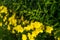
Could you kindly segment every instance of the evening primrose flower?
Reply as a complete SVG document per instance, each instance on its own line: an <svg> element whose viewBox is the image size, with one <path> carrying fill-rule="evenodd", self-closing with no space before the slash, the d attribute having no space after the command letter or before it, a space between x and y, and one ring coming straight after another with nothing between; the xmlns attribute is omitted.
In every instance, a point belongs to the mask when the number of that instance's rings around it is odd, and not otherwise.
<svg viewBox="0 0 60 40"><path fill-rule="evenodd" d="M3 6L0 6L0 13L7 13L8 9L7 11L7 7Z"/></svg>
<svg viewBox="0 0 60 40"><path fill-rule="evenodd" d="M31 35L32 34L28 33L28 37L30 40L31 36Z"/></svg>
<svg viewBox="0 0 60 40"><path fill-rule="evenodd" d="M24 34L22 34L22 40L27 40L27 36Z"/></svg>
<svg viewBox="0 0 60 40"><path fill-rule="evenodd" d="M53 29L53 27L47 26L46 27L46 31L47 33L51 33L51 32Z"/></svg>
<svg viewBox="0 0 60 40"><path fill-rule="evenodd" d="M34 26L34 28L40 28L43 24L39 22L35 22L30 24Z"/></svg>
<svg viewBox="0 0 60 40"><path fill-rule="evenodd" d="M8 19L9 23L10 24L11 24L15 26L16 26L17 20L15 18L15 14L14 14Z"/></svg>
<svg viewBox="0 0 60 40"><path fill-rule="evenodd" d="M36 30L32 32L32 36L35 37L40 33L38 32L40 31Z"/></svg>
<svg viewBox="0 0 60 40"><path fill-rule="evenodd" d="M18 25L15 27L13 27L13 30L15 30L19 33L20 31L22 33L24 31L22 27L20 26L22 25Z"/></svg>
<svg viewBox="0 0 60 40"><path fill-rule="evenodd" d="M35 28L39 28L40 26L40 22L34 22L34 26Z"/></svg>
<svg viewBox="0 0 60 40"><path fill-rule="evenodd" d="M36 40L33 38L29 39L32 40Z"/></svg>
<svg viewBox="0 0 60 40"><path fill-rule="evenodd" d="M27 27L23 27L25 28L23 29L28 31L32 29L33 30L35 29L33 28L38 29L38 27L41 32L42 32L44 28L44 25L43 24L38 22L33 22L35 23L31 23L30 25L27 25Z"/></svg>
<svg viewBox="0 0 60 40"><path fill-rule="evenodd" d="M36 30L32 31L32 36L35 37L40 33L43 33L43 30L39 29L34 29Z"/></svg>
<svg viewBox="0 0 60 40"><path fill-rule="evenodd" d="M37 28L39 29L35 29L35 31L42 33L43 33L43 30L45 29L43 29Z"/></svg>
<svg viewBox="0 0 60 40"><path fill-rule="evenodd" d="M42 23L38 22L35 22L30 24L31 26L32 27L36 29L44 30L44 25Z"/></svg>
<svg viewBox="0 0 60 40"><path fill-rule="evenodd" d="M29 33L27 34L29 35L27 35L29 39L30 40L35 40L33 36Z"/></svg>
<svg viewBox="0 0 60 40"><path fill-rule="evenodd" d="M24 27L24 30L29 31L32 29L29 27Z"/></svg>
<svg viewBox="0 0 60 40"><path fill-rule="evenodd" d="M24 30L29 31L34 28L32 27L34 26L28 25L26 26L28 27L24 27Z"/></svg>

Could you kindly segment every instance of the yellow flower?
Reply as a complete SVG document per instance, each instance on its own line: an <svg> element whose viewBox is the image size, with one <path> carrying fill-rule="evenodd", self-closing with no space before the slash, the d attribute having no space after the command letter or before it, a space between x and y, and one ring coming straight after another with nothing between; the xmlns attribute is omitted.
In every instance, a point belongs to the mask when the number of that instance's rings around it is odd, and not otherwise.
<svg viewBox="0 0 60 40"><path fill-rule="evenodd" d="M33 36L29 33L27 34L29 35L27 35L29 39L30 40L35 40Z"/></svg>
<svg viewBox="0 0 60 40"><path fill-rule="evenodd" d="M36 30L32 31L32 36L35 37L40 33L43 33L43 30L39 29L34 29Z"/></svg>
<svg viewBox="0 0 60 40"><path fill-rule="evenodd" d="M60 37L58 37L58 40L60 40Z"/></svg>
<svg viewBox="0 0 60 40"><path fill-rule="evenodd" d="M35 27L34 28L34 23L31 23L30 26L33 31Z"/></svg>
<svg viewBox="0 0 60 40"><path fill-rule="evenodd" d="M32 40L36 40L33 38L29 39Z"/></svg>
<svg viewBox="0 0 60 40"><path fill-rule="evenodd" d="M43 24L39 22L35 22L30 24L33 26L35 27L33 28L39 28L43 26Z"/></svg>
<svg viewBox="0 0 60 40"><path fill-rule="evenodd" d="M47 26L46 27L46 31L47 33L51 33L51 32L53 29L53 27Z"/></svg>
<svg viewBox="0 0 60 40"><path fill-rule="evenodd" d="M2 26L2 22L0 22L0 26Z"/></svg>
<svg viewBox="0 0 60 40"><path fill-rule="evenodd" d="M24 30L29 31L34 28L30 25L27 25L27 27L24 27Z"/></svg>
<svg viewBox="0 0 60 40"><path fill-rule="evenodd" d="M17 24L17 20L15 18L15 14L13 14L12 17L11 16L8 20L10 25L11 24L15 26L17 25L16 22Z"/></svg>
<svg viewBox="0 0 60 40"><path fill-rule="evenodd" d="M39 22L35 22L34 24L35 28L38 28L42 26L43 24Z"/></svg>
<svg viewBox="0 0 60 40"><path fill-rule="evenodd" d="M34 22L34 23L29 24L31 25L27 25L27 27L24 27L24 30L30 31L32 29L33 30L35 29L33 28L38 29L42 32L44 28L44 25L43 24L38 22Z"/></svg>
<svg viewBox="0 0 60 40"><path fill-rule="evenodd" d="M19 33L20 31L22 33L24 31L22 27L20 26L22 25L18 25L15 27L13 27L13 30L15 30Z"/></svg>
<svg viewBox="0 0 60 40"><path fill-rule="evenodd" d="M27 40L27 36L24 34L22 34L22 40Z"/></svg>
<svg viewBox="0 0 60 40"><path fill-rule="evenodd" d="M39 31L36 30L32 32L32 36L35 37L38 35Z"/></svg>
<svg viewBox="0 0 60 40"><path fill-rule="evenodd" d="M28 33L28 37L30 40L31 36L31 35L32 34Z"/></svg>
<svg viewBox="0 0 60 40"><path fill-rule="evenodd" d="M7 29L10 30L11 30L10 25L8 25Z"/></svg>
<svg viewBox="0 0 60 40"><path fill-rule="evenodd" d="M7 13L8 9L7 11L7 7L3 6L0 6L0 11L1 9L0 13Z"/></svg>

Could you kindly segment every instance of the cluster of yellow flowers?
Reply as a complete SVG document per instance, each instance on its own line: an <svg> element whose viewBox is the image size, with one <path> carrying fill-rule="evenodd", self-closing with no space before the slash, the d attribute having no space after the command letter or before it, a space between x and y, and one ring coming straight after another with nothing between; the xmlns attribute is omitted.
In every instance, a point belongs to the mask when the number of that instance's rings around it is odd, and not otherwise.
<svg viewBox="0 0 60 40"><path fill-rule="evenodd" d="M35 38L39 33L43 33L44 27L44 25L43 24L38 22L35 22L30 24L31 26L26 27L25 30L27 30L28 32L28 30L36 28L33 32L32 30L32 34L30 33L28 33L28 36L29 40L35 40ZM46 32L48 33L52 33L50 32L54 29L52 27L48 26L46 26ZM22 39L24 39L23 37ZM26 40L26 39L25 38L25 40Z"/></svg>
<svg viewBox="0 0 60 40"><path fill-rule="evenodd" d="M7 13L8 13L7 7L3 6L0 6L0 20L1 20L2 17L4 22L5 22L7 18ZM4 12L6 15L5 17L4 15L4 19L2 15ZM2 22L0 21L0 26L2 26Z"/></svg>
<svg viewBox="0 0 60 40"><path fill-rule="evenodd" d="M26 27L23 28L21 25L18 25L14 27L13 26L12 33L15 33L14 29L15 30L19 33L19 32L23 33L24 30L28 31L33 30L32 33L32 34L28 32L28 35L22 34L22 40L27 40L27 36L29 39L30 40L35 40L36 36L40 33L43 33L44 27L45 26L41 23L36 21L37 22L32 22L31 24L26 26ZM52 27L48 26L46 28L46 32L48 33L52 33L50 32L54 29ZM9 27L9 29L10 29L10 28Z"/></svg>
<svg viewBox="0 0 60 40"><path fill-rule="evenodd" d="M28 33L28 35L22 34L22 40L27 40L27 35L29 39L30 40L34 40L34 39L39 33L43 33L44 27L45 26L41 23L36 21L37 22L32 22L28 25L23 28L21 25L16 25L14 28L13 26L12 33L15 33L16 30L19 34L19 32L23 33L25 29L27 31L33 30L31 35L31 33ZM13 16L12 16L8 19L12 18L10 19L13 19L8 21L12 23L10 24L14 24L15 26L16 23L15 18L14 20ZM9 25L7 29L10 30L10 26ZM24 23L28 22L29 21L25 20ZM23 21L23 18L22 19ZM15 21L12 21L13 20Z"/></svg>
<svg viewBox="0 0 60 40"><path fill-rule="evenodd" d="M16 29L15 30L22 33L24 30L28 31L33 30L31 35L31 33L28 33L28 36L29 40L34 40L34 39L39 33L43 33L44 27L44 25L42 23L38 22L33 22L35 23L31 23L30 25L27 25L27 27L22 28L21 25L18 25L12 29ZM22 35L22 40L26 40L27 38L27 36L23 34Z"/></svg>
<svg viewBox="0 0 60 40"><path fill-rule="evenodd" d="M3 18L3 22L5 22L5 25L9 26L7 28L8 30L11 30L11 26L10 25L13 25L14 27L12 28L12 33L15 33L16 30L18 33L22 33L22 40L27 40L27 36L29 38L29 40L35 40L36 37L39 33L43 33L43 30L45 29L43 24L37 21L35 21L35 22L31 21L31 23L28 25L24 27L21 24L17 25L17 19L15 17L16 16L16 13L13 13L13 15L7 19L7 16L8 16L8 11L7 8L5 6L0 6L0 16L2 18L1 13L5 13L6 14L6 16L4 16L4 18ZM47 33L51 33L51 31L53 30L53 27L50 27L50 26L46 26L46 31ZM26 20L24 20L23 15L19 21L21 21L22 20L23 21L23 24L26 24L27 23L28 24L30 22ZM30 33L28 32L28 34L26 35L26 34L23 34L24 31L30 31L30 30L33 30L32 33ZM2 22L0 22L0 26L2 26ZM7 22L6 20L8 20ZM6 21L6 22L5 21ZM7 24L8 24L8 25Z"/></svg>

